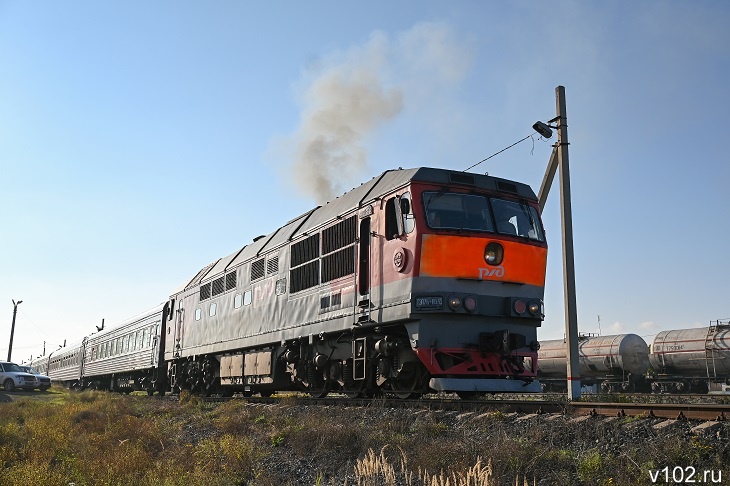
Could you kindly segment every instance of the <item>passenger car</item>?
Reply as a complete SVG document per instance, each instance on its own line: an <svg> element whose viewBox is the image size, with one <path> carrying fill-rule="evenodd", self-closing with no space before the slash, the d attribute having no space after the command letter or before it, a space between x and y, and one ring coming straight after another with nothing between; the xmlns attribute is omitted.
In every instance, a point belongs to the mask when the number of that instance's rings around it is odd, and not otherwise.
<svg viewBox="0 0 730 486"><path fill-rule="evenodd" d="M28 391L32 391L34 389L39 387L39 380L35 375L23 371L20 366L14 363L6 362L0 362L0 381L5 391L13 391L17 388L21 388Z"/></svg>
<svg viewBox="0 0 730 486"><path fill-rule="evenodd" d="M39 383L38 388L43 392L47 391L51 386L51 378L41 373L37 370L30 366L24 365L19 365L22 371L35 375L38 379Z"/></svg>

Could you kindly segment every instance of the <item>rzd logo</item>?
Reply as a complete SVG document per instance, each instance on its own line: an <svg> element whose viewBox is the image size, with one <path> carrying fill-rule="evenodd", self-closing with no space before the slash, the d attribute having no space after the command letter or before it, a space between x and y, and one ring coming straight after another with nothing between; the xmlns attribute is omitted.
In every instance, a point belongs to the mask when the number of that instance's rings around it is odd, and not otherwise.
<svg viewBox="0 0 730 486"><path fill-rule="evenodd" d="M479 279L483 279L486 277L495 277L499 278L504 277L505 273L504 267L499 266L492 268L479 268Z"/></svg>

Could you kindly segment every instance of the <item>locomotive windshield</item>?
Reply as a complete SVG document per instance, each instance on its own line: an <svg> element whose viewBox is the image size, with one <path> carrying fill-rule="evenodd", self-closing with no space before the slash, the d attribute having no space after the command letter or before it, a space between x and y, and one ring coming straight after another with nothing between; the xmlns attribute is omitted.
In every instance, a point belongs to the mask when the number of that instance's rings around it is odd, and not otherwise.
<svg viewBox="0 0 730 486"><path fill-rule="evenodd" d="M434 229L452 229L474 231L497 232L501 234L521 236L538 241L545 241L537 211L528 205L519 202L470 194L438 192L423 192L423 200L428 226Z"/></svg>

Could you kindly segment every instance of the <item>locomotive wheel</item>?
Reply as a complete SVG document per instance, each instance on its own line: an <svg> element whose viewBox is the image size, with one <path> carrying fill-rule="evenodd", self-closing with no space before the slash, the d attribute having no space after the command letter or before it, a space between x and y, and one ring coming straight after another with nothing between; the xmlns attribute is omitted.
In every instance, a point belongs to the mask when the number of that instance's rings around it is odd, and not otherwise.
<svg viewBox="0 0 730 486"><path fill-rule="evenodd" d="M422 381L423 376L420 370L416 367L405 368L404 367L398 377L390 380L390 390L388 393L400 399L408 399L419 398L423 392Z"/></svg>
<svg viewBox="0 0 730 486"><path fill-rule="evenodd" d="M421 393L419 385L420 385L419 373L415 373L408 379L402 379L396 380L391 383L391 389L390 393L397 398L402 399L414 399L420 397Z"/></svg>

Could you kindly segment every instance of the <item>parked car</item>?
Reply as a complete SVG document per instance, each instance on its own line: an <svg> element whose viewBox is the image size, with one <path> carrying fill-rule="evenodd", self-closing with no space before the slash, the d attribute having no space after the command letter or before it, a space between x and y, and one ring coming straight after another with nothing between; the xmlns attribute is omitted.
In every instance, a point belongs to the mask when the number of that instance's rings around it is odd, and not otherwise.
<svg viewBox="0 0 730 486"><path fill-rule="evenodd" d="M14 363L6 362L0 362L0 383L5 391L13 391L17 388L21 388L25 390L30 391L40 386L40 380L34 374L28 373L23 371L20 366Z"/></svg>
<svg viewBox="0 0 730 486"><path fill-rule="evenodd" d="M40 391L44 392L48 390L51 386L51 378L41 373L33 367L25 365L18 365L23 371L34 375L38 378L39 382L39 386L38 387Z"/></svg>

